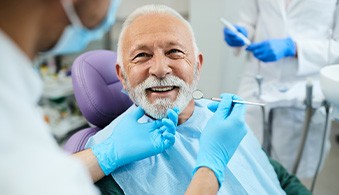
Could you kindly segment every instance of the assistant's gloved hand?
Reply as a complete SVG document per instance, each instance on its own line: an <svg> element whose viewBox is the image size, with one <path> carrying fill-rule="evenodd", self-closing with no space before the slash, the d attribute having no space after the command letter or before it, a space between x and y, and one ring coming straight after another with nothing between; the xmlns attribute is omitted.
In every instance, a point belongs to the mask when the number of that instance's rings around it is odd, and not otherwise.
<svg viewBox="0 0 339 195"><path fill-rule="evenodd" d="M245 42L233 32L228 29L229 28L224 28L224 39L227 43L229 46L236 47L240 47L245 45ZM245 36L247 37L248 34L246 29L244 27L236 25L233 26L241 33Z"/></svg>
<svg viewBox="0 0 339 195"><path fill-rule="evenodd" d="M244 119L245 113L245 105L237 103L236 104L232 103L232 100L240 99L237 96L229 94L221 94L222 100L221 102L215 102L211 103L208 107L211 111L215 113L209 120L201 135L200 140L200 147L194 172L200 167L204 166L209 168L214 171L219 183L219 188L224 180L224 172L226 168L227 164L235 152L241 141L245 135L246 135L247 131Z"/></svg>
<svg viewBox="0 0 339 195"><path fill-rule="evenodd" d="M254 43L250 45L250 46L246 48L247 51L251 51L256 58L264 62L272 62L277 61L282 58L285 57L295 56L296 54L296 47L294 42L290 37L283 39L273 39L257 43Z"/></svg>
<svg viewBox="0 0 339 195"><path fill-rule="evenodd" d="M107 175L114 171L117 168L123 165L149 157L160 153L174 144L175 140L174 136L178 120L177 109L167 111L168 118L145 123L139 123L138 121L144 114L143 109L139 107L125 116L113 130L112 134L104 141L92 147L93 154L95 155L102 170Z"/></svg>

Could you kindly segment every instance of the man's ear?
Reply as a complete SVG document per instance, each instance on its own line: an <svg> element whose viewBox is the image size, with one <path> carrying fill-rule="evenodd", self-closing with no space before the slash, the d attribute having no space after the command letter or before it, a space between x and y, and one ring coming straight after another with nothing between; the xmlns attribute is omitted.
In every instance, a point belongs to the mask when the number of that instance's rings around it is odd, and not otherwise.
<svg viewBox="0 0 339 195"><path fill-rule="evenodd" d="M197 63L198 63L197 66L199 73L200 76L202 66L203 64L203 54L201 53L198 54Z"/></svg>
<svg viewBox="0 0 339 195"><path fill-rule="evenodd" d="M116 64L116 70L117 76L120 81L122 84L124 89L126 89L126 85L125 80L123 73L122 67L118 64Z"/></svg>

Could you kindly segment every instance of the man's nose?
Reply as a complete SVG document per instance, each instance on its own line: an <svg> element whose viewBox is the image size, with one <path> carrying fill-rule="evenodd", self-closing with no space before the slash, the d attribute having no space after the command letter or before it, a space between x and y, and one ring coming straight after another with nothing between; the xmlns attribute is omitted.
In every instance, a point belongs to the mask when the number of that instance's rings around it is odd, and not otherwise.
<svg viewBox="0 0 339 195"><path fill-rule="evenodd" d="M165 58L167 57L163 56L154 56L152 64L149 70L150 75L156 76L158 78L163 78L168 74L170 74L172 70L169 63L171 62Z"/></svg>

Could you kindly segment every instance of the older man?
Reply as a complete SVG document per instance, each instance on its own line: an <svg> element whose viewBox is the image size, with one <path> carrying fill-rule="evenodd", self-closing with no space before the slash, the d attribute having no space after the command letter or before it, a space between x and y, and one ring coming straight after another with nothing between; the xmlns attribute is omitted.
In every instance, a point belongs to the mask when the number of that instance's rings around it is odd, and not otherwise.
<svg viewBox="0 0 339 195"><path fill-rule="evenodd" d="M199 51L196 45L194 36L191 26L175 11L165 6L157 5L151 5L137 9L125 20L118 44L118 62L116 68L119 77L125 89L135 104L121 116L104 129L89 140L86 147L91 147L98 144L107 138L125 115L137 109L137 105L143 108L147 114L138 121L145 122L165 118L167 110L175 107L179 108L179 124L176 130L174 146L159 154L118 168L112 173L113 177L126 194L183 194L191 180L192 171L195 167L204 166L204 159L198 159L196 163L199 146L199 138L205 126L210 124L209 120L214 114L207 108L208 100L193 101L192 92L196 89L203 61L203 56ZM229 160L227 168L222 171L224 175L224 180L218 192L232 194L284 194L274 171L261 147L251 132L247 133L235 151L233 157ZM231 138L224 143L232 142Z"/></svg>

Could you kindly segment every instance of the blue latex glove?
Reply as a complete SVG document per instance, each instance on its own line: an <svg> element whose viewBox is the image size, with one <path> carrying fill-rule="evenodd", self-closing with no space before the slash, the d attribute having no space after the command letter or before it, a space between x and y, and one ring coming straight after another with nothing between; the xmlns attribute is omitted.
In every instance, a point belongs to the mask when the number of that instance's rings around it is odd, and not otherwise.
<svg viewBox="0 0 339 195"><path fill-rule="evenodd" d="M245 105L236 103L237 104L232 103L232 100L240 99L237 96L229 94L221 94L222 100L221 102L214 102L207 106L211 111L215 113L209 120L201 135L200 140L200 151L199 149L196 165L194 172L200 167L204 166L209 168L214 171L219 183L219 188L224 180L224 173L227 165L229 161L235 152L241 141L247 132L246 126L244 121L245 111Z"/></svg>
<svg viewBox="0 0 339 195"><path fill-rule="evenodd" d="M252 52L255 57L260 60L264 62L272 62L277 61L282 58L285 57L291 57L296 55L296 47L294 41L290 38L286 38L284 39L273 39L257 43L254 43L247 47L246 50Z"/></svg>
<svg viewBox="0 0 339 195"><path fill-rule="evenodd" d="M233 32L228 29L229 28L224 28L224 39L227 43L229 46L236 47L240 47L245 45L245 42L240 38ZM244 27L236 25L234 25L237 30L245 36L247 37L248 34L246 29Z"/></svg>
<svg viewBox="0 0 339 195"><path fill-rule="evenodd" d="M107 175L114 171L117 168L128 163L136 161L161 153L166 149L170 147L174 144L175 140L174 136L178 120L178 110L168 110L167 113L168 118L145 123L139 123L138 120L144 115L144 111L139 107L125 116L113 130L112 134L103 142L92 147L93 154L95 155L102 170Z"/></svg>

